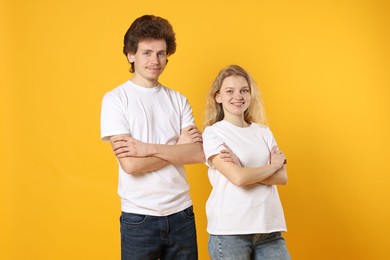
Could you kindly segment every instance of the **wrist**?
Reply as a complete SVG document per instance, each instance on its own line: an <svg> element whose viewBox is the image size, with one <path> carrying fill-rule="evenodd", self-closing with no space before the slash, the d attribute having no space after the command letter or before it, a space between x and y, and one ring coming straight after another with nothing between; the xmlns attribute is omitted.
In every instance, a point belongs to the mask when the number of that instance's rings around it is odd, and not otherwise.
<svg viewBox="0 0 390 260"><path fill-rule="evenodd" d="M274 172L278 171L282 166L283 165L275 164L271 164L271 166L270 164L271 168L273 171Z"/></svg>
<svg viewBox="0 0 390 260"><path fill-rule="evenodd" d="M147 147L147 156L156 156L154 155L158 154L158 145L154 144L148 144Z"/></svg>

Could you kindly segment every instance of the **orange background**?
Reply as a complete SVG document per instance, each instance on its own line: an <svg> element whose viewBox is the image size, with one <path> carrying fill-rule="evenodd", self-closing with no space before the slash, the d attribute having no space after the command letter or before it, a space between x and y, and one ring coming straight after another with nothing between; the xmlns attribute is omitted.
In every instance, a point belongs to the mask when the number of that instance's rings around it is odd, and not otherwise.
<svg viewBox="0 0 390 260"><path fill-rule="evenodd" d="M121 52L123 35L133 20L144 14L153 14L165 17L172 23L176 32L178 47L161 79L162 83L185 94L191 103L198 126L203 126L205 97L213 79L221 68L232 63L241 65L253 75L261 89L270 126L281 148L288 157L289 184L279 189L287 220L288 232L285 236L293 259L386 259L390 253L388 244L389 224L390 171L388 162L390 141L390 52L390 3L381 0L277 1L177 1L95 1L1 0L0 13L0 82L1 86L0 103L0 172L0 259L120 259L119 228L120 203L117 194L117 164L108 144L99 139L100 102L103 94L130 78L127 61ZM200 259L208 259L205 206L210 189L205 165L186 166L196 213Z"/></svg>

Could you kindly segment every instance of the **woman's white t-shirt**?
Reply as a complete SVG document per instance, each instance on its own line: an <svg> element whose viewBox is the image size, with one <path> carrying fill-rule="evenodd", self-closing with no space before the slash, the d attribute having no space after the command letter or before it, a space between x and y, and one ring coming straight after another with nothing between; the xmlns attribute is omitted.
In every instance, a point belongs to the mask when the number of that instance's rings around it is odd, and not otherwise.
<svg viewBox="0 0 390 260"><path fill-rule="evenodd" d="M266 165L269 163L271 148L277 144L272 133L268 127L253 123L248 127L244 128L238 127L224 120L218 122L213 125L205 128L203 135L203 145L206 158L209 167L208 174L212 189L211 193L206 204L206 211L208 223L207 229L208 233L215 235L247 234L260 233L267 233L279 231L286 231L286 227L283 209L280 200L276 185L253 184L245 187L239 187L233 184L222 174L214 167L210 164L209 160L211 156L218 154L224 149L223 144L225 143L237 156L240 160L243 167L258 167Z"/></svg>

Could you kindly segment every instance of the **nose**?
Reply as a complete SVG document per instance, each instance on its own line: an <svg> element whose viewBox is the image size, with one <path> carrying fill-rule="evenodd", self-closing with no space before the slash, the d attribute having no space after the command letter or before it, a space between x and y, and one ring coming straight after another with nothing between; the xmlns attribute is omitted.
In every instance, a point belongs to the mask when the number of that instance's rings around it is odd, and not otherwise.
<svg viewBox="0 0 390 260"><path fill-rule="evenodd" d="M160 60L159 62L158 54L154 55L151 55L151 61L154 63L159 64Z"/></svg>
<svg viewBox="0 0 390 260"><path fill-rule="evenodd" d="M235 98L240 99L244 98L243 97L243 95L240 91L236 91L235 94Z"/></svg>

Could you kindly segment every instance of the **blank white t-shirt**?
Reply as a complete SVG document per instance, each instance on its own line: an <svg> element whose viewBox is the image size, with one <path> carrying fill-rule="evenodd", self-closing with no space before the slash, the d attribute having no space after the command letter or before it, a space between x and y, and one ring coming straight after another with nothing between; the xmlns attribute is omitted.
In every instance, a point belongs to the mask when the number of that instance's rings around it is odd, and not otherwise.
<svg viewBox="0 0 390 260"><path fill-rule="evenodd" d="M107 93L103 96L101 115L101 138L107 142L110 136L122 134L129 134L134 138L147 143L175 145L180 135L182 128L195 124L191 108L186 98L178 92L160 85L153 88L145 88L128 81ZM183 165L169 165L156 171L134 174L126 174L119 165L118 193L121 198L122 211L132 213L160 216L166 216L180 211L192 205L189 193L189 187Z"/></svg>
<svg viewBox="0 0 390 260"><path fill-rule="evenodd" d="M208 223L207 230L209 234L218 235L265 233L280 231L286 231L286 227L283 209L281 204L276 185L271 185L255 184L243 187L239 187L233 184L221 173L214 167L210 165L209 158L214 155L219 154L221 150L225 149L223 143L227 144L232 151L237 155L241 162L243 167L257 167L267 165L269 162L271 148L277 144L269 128L253 123L248 127L244 128L238 127L224 120L218 122L213 125L205 128L203 135L203 146L206 158L209 165L208 173L210 182L212 186L212 191L206 204L206 211Z"/></svg>

